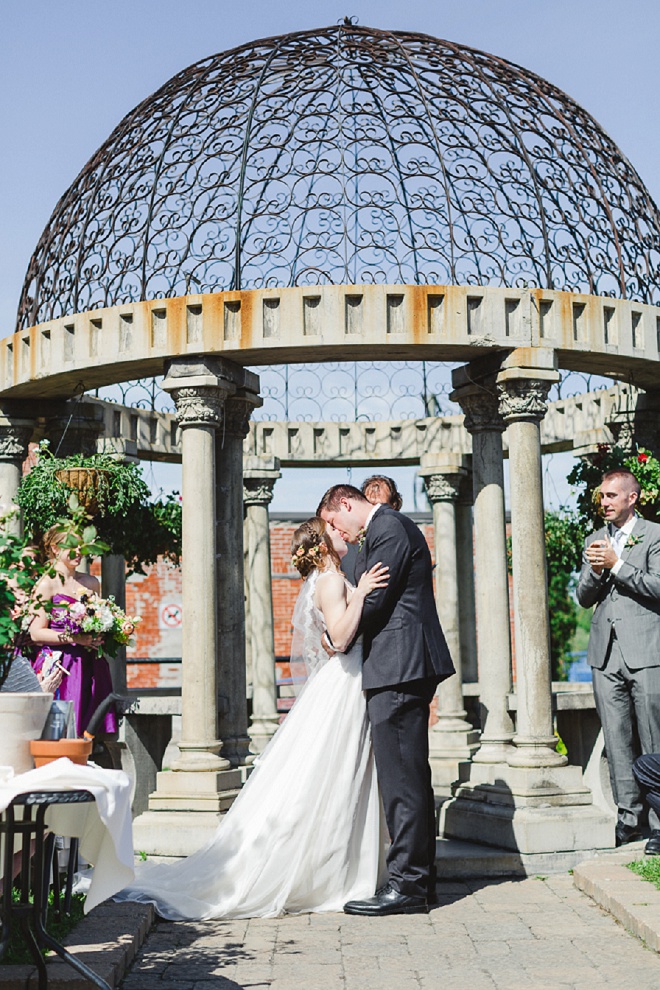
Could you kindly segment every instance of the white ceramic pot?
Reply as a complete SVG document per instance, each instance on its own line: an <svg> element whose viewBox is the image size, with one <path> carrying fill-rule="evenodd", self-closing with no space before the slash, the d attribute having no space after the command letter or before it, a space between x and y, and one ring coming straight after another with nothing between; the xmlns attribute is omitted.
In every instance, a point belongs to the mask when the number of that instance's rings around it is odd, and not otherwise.
<svg viewBox="0 0 660 990"><path fill-rule="evenodd" d="M21 693L0 692L0 763L4 766L12 766L16 774L28 771L34 768L34 762L30 752L30 741L40 737L52 702L53 694L43 692Z"/></svg>

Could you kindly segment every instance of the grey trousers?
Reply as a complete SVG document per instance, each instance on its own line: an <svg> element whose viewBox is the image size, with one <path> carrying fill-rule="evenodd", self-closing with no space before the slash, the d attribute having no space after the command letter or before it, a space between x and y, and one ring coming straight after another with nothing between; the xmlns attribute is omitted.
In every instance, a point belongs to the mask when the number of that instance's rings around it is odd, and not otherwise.
<svg viewBox="0 0 660 990"><path fill-rule="evenodd" d="M660 753L660 666L631 670L625 662L616 634L611 636L605 666L601 669L593 668L593 684L596 706L603 730L613 795L618 808L619 821L632 826L637 825L644 807L643 794L633 772L633 763L641 754ZM660 818L652 807L649 812L649 824L652 829L660 829Z"/></svg>

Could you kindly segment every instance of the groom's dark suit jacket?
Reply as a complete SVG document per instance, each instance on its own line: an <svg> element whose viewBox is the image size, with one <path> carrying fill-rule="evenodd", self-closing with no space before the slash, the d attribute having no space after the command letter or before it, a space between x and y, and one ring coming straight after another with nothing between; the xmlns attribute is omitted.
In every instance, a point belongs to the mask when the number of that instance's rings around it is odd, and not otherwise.
<svg viewBox="0 0 660 990"><path fill-rule="evenodd" d="M365 690L390 686L434 675L441 681L453 674L454 669L437 613L433 591L431 556L425 540L417 525L405 515L383 504L371 519L362 548L359 552L355 569L356 580L378 561L389 566L389 581L387 587L372 591L365 600L360 630L363 635L363 650L364 660L362 682Z"/></svg>

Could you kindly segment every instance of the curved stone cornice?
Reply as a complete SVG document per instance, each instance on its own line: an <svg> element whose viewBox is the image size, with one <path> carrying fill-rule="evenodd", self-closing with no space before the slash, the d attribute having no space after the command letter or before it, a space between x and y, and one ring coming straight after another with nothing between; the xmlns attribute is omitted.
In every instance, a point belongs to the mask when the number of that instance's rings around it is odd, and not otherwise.
<svg viewBox="0 0 660 990"><path fill-rule="evenodd" d="M467 455L472 451L471 435L463 428L463 415L416 420L363 422L356 423L251 421L244 447L245 456L277 457L283 466L356 465L419 464L423 454L453 453ZM647 397L629 385L618 385L608 389L572 396L549 402L547 412L541 423L541 441L544 452L551 453L574 450L585 452L600 443L613 441L613 424L619 432L630 421L638 422L637 405ZM139 456L149 459L178 462L182 457L173 415L86 397L84 401L102 408L107 437L135 437ZM503 448L507 450L506 431L503 437ZM657 413L652 413L651 423L657 422Z"/></svg>
<svg viewBox="0 0 660 990"><path fill-rule="evenodd" d="M625 300L540 289L517 289L477 286L385 285L326 285L216 293L146 301L76 314L26 329L0 341L0 398L65 398L79 391L81 382L88 389L161 373L169 359L203 354L223 356L243 365L313 361L398 360L468 361L492 351L542 348L556 353L559 367L633 380L642 389L658 386L658 308Z"/></svg>

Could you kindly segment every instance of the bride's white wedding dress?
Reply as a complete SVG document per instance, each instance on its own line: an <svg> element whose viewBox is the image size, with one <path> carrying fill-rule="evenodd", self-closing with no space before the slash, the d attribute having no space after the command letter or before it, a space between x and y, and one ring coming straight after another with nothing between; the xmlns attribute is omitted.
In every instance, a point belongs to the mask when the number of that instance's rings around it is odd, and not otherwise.
<svg viewBox="0 0 660 990"><path fill-rule="evenodd" d="M295 639L310 676L288 716L255 764L255 769L209 843L193 855L174 864L139 864L135 882L116 897L121 899L154 903L160 916L171 920L192 919L274 917L287 913L340 911L345 901L372 896L383 876L385 836L366 706L361 684L362 652L359 642L347 653L328 658L321 646L324 619L312 600L318 574L316 570L305 580L294 614Z"/></svg>

